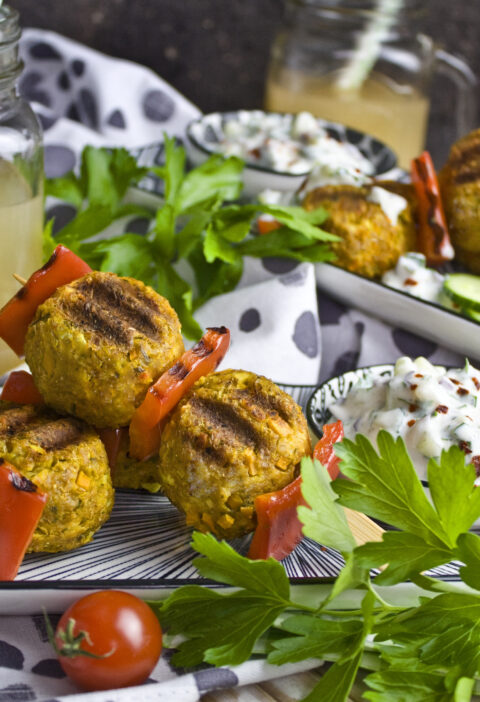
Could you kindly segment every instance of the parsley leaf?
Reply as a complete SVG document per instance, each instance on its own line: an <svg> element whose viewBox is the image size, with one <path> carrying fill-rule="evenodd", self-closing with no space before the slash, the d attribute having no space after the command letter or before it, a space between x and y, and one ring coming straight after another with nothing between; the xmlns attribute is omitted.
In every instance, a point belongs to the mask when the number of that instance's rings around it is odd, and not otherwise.
<svg viewBox="0 0 480 702"><path fill-rule="evenodd" d="M466 464L464 453L456 446L452 446L449 451L443 451L439 463L431 459L428 466L428 482L434 504L450 543L455 544L458 536L469 529L480 516L480 492L475 486L475 470L473 464Z"/></svg>
<svg viewBox="0 0 480 702"><path fill-rule="evenodd" d="M309 508L302 506L298 509L299 520L304 524L303 533L317 542L337 549L343 552L350 552L355 548L356 543L347 523L344 511L337 501L337 497L331 486L331 481L326 470L317 460L313 461L308 458L303 458L301 462L302 486L302 493L309 505Z"/></svg>
<svg viewBox="0 0 480 702"><path fill-rule="evenodd" d="M428 543L439 548L452 544L436 512L426 496L403 441L400 437L396 440L387 432L383 430L378 434L377 441L379 452L378 455L369 440L361 435L357 435L355 443L346 439L335 446L335 452L341 459L341 472L351 480L337 479L333 484L333 488L340 497L341 504L365 513L398 528L420 536Z"/></svg>
<svg viewBox="0 0 480 702"><path fill-rule="evenodd" d="M213 536L195 533L192 546L205 557L195 560L195 564L201 575L242 589L231 594L223 594L197 586L177 589L157 610L161 622L171 634L182 633L190 638L181 645L173 660L178 665L191 666L203 661L217 665L238 664L248 659L257 640L287 607L291 606L289 581L282 566L272 558L267 561L251 561L239 555L225 542L218 543Z"/></svg>
<svg viewBox="0 0 480 702"><path fill-rule="evenodd" d="M231 291L237 285L242 273L244 256L279 256L304 261L332 260L333 255L327 244L337 238L318 228L327 215L321 210L308 212L298 207L281 207L258 204L239 205L232 202L240 196L244 163L235 157L212 156L199 167L186 172L186 155L183 147L165 135L165 165L149 169L137 165L135 158L124 149L109 149L87 146L82 153L79 176L73 172L47 182L47 194L70 202L77 210L76 216L53 237L51 224L44 232L44 246L46 257L60 241L83 257L92 267L138 278L154 288L168 299L179 315L185 336L196 340L202 333L192 313L213 296ZM150 170L164 181L165 200L152 209L132 202L128 189L137 184ZM129 232L119 236L111 226L115 221L133 215L150 220L150 227L145 237ZM253 219L261 212L271 213L284 225L279 231L263 237L251 237ZM196 287L192 286L190 267L193 271Z"/></svg>

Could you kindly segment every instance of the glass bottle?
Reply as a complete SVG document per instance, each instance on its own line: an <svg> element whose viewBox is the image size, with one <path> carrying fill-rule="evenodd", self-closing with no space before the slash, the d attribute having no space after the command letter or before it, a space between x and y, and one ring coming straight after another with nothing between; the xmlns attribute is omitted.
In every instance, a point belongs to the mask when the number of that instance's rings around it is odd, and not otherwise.
<svg viewBox="0 0 480 702"><path fill-rule="evenodd" d="M307 110L320 117L342 123L378 137L396 151L401 167L408 168L412 158L420 153L424 147L429 107L429 90L434 69L439 70L457 85L456 117L458 137L475 127L475 76L463 61L437 48L431 38L414 30L415 24L425 8L425 0L286 0L285 22L273 44L267 77L265 103L268 110L291 112Z"/></svg>
<svg viewBox="0 0 480 702"><path fill-rule="evenodd" d="M0 8L0 307L19 290L19 283L12 277L14 272L25 279L42 264L43 188L43 155L41 126L29 104L19 97L17 90L17 82L23 67L18 55L18 44L20 37L19 12L3 4ZM18 358L0 339L0 376L20 362Z"/></svg>

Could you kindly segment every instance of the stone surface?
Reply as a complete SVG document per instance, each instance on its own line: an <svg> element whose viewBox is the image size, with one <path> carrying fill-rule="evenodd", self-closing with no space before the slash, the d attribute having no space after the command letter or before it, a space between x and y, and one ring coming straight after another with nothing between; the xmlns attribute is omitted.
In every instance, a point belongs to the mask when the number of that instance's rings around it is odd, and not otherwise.
<svg viewBox="0 0 480 702"><path fill-rule="evenodd" d="M57 31L113 56L127 58L151 67L204 111L260 107L262 103L265 73L270 45L281 20L283 0L170 0L142 0L141 4L126 0L70 0L66 3L55 0L11 0L11 4L21 12L23 26L34 26ZM424 0L429 9L421 28L448 50L463 55L480 76L480 3L476 0ZM433 85L433 105L428 144L438 161L442 160L453 137L452 114L456 101L454 93L439 76ZM480 91L476 101L480 108Z"/></svg>

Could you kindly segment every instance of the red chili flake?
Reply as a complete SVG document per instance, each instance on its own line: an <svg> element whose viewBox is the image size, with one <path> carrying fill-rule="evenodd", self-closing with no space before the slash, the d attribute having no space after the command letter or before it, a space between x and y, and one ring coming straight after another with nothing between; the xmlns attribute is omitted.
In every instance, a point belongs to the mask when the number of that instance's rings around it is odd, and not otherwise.
<svg viewBox="0 0 480 702"><path fill-rule="evenodd" d="M406 278L404 281L404 285L410 286L414 286L418 284L418 281L415 280L411 278Z"/></svg>
<svg viewBox="0 0 480 702"><path fill-rule="evenodd" d="M448 407L445 405L438 405L435 409L436 412L446 414L448 413Z"/></svg>
<svg viewBox="0 0 480 702"><path fill-rule="evenodd" d="M253 157L257 159L259 159L261 156L261 152L259 148L254 148L256 149L252 149L247 153Z"/></svg>
<svg viewBox="0 0 480 702"><path fill-rule="evenodd" d="M472 453L472 451L469 447L467 442L465 441L460 441L459 446L462 451L467 455Z"/></svg>
<svg viewBox="0 0 480 702"><path fill-rule="evenodd" d="M413 377L422 378L424 377L423 374L418 373Z"/></svg>
<svg viewBox="0 0 480 702"><path fill-rule="evenodd" d="M476 377L472 377L472 380L477 390L480 390L480 382Z"/></svg>
<svg viewBox="0 0 480 702"><path fill-rule="evenodd" d="M452 383L456 385L460 385L460 381L454 378L450 377L449 378L449 379Z"/></svg>
<svg viewBox="0 0 480 702"><path fill-rule="evenodd" d="M412 412L416 412L414 411L418 410L418 406L414 404L410 404L409 407L409 411Z"/></svg>
<svg viewBox="0 0 480 702"><path fill-rule="evenodd" d="M411 384L410 388L411 388L412 391L416 390L418 386L418 384Z"/></svg>
<svg viewBox="0 0 480 702"><path fill-rule="evenodd" d="M469 394L469 390L465 388L459 387L456 392L461 396L464 396Z"/></svg>
<svg viewBox="0 0 480 702"><path fill-rule="evenodd" d="M476 476L480 478L480 455L475 455L477 456L473 456L471 463L472 463L475 469Z"/></svg>
<svg viewBox="0 0 480 702"><path fill-rule="evenodd" d="M412 419L407 422L407 424L410 428L411 427L416 423L416 420L414 419Z"/></svg>

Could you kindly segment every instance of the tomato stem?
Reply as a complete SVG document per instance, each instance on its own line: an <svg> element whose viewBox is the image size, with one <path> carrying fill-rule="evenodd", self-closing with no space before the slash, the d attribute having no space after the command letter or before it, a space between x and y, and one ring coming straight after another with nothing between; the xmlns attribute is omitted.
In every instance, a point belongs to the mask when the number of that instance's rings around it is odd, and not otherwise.
<svg viewBox="0 0 480 702"><path fill-rule="evenodd" d="M76 636L74 630L76 622L74 618L69 618L65 629L58 629L55 635L49 616L44 608L43 612L48 639L58 657L74 658L78 656L82 656L90 658L103 659L112 655L115 651L115 647L105 654L99 655L84 649L81 646L84 640L91 647L93 643L88 632L82 629ZM60 639L62 646L58 647L57 639Z"/></svg>

